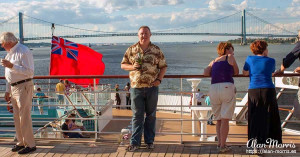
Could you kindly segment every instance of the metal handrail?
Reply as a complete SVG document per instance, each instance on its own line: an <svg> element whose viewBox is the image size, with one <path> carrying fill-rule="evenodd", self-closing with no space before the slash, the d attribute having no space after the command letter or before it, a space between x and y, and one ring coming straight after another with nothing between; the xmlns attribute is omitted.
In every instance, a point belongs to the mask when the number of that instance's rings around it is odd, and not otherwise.
<svg viewBox="0 0 300 157"><path fill-rule="evenodd" d="M96 75L91 75L89 76L35 76L34 79L61 79L76 78L80 79L81 78L116 78L120 79L121 78L128 79L128 75L106 75L102 76ZM182 78L209 78L209 77L202 75L166 75L165 78L180 78L182 83ZM173 119L158 119L156 120L173 121L182 121L180 122L187 121L206 121L209 119L200 119L202 120L196 119L185 119L181 118ZM165 134L192 135L216 135L214 134L202 134L204 133L199 134L195 133L184 133L183 134L182 129L180 133L156 133L159 134ZM183 113L182 108L184 107L188 107L191 105L183 105L181 102L181 105L158 105L158 107L176 107L181 108L181 114ZM80 120L93 120L97 121L100 119L98 118L73 118L71 119ZM288 74L278 75L278 77L281 77L286 76L284 77L300 76L300 74ZM128 120L132 120L130 119L120 119L116 118L110 119L101 118L101 120L122 120L120 121ZM282 120L282 122L286 122L299 123L299 121L295 120ZM92 131L82 131L84 132L97 133L102 134L106 134L106 132ZM116 93L112 91L107 92L95 91L97 92L90 92L93 93ZM185 93L181 90L182 91L176 92L171 91L170 93L174 93L183 95L181 94ZM113 107L126 107L126 105L121 105L119 106L113 105ZM247 77L249 76L238 75L234 77ZM50 105L53 106L71 106L69 105ZM247 135L245 134L228 134L231 135ZM94 107L99 106L90 104L88 105ZM237 105L237 107L242 107L246 105L244 105ZM9 119L6 117L1 117L1 119ZM109 132L118 134L121 132ZM87 106L85 105L73 105L76 106ZM55 132L63 132L58 130L59 131L52 131ZM4 79L4 77L0 77L0 79ZM165 91L162 93L166 93L169 91ZM5 105L4 105L0 104L0 106L7 106ZM283 106L286 107L293 107L291 106ZM77 93L83 93L81 92L74 92ZM125 92L118 92L121 93L127 93ZM199 107L204 107L202 106L196 106ZM38 119L43 119L41 118L35 118ZM50 118L44 118L47 119L52 119ZM83 92L86 93L90 93L88 92ZM35 106L39 106L37 105L32 105ZM234 121L238 121L236 120L231 120ZM65 132L69 132L67 131L62 131Z"/></svg>
<svg viewBox="0 0 300 157"><path fill-rule="evenodd" d="M69 76L63 75L54 75L50 76L34 76L33 79L67 79L74 78L72 79L89 78L116 78L120 79L121 78L129 78L129 75L79 75L67 75ZM210 78L210 76L198 75L165 75L164 78ZM300 74L298 73L285 73L287 74L283 74L274 76L272 77L283 77L283 76L287 77L300 76ZM241 74L239 74L232 77L248 77L250 76L245 76ZM0 77L0 79L5 79L5 77Z"/></svg>

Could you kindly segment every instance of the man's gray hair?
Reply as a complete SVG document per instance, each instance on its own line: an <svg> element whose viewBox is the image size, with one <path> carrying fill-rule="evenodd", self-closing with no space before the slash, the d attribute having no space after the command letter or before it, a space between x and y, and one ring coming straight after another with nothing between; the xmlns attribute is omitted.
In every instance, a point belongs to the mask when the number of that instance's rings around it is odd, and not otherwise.
<svg viewBox="0 0 300 157"><path fill-rule="evenodd" d="M139 30L143 28L144 28L148 29L151 34L151 30L150 30L149 26L146 26L144 25L140 27Z"/></svg>
<svg viewBox="0 0 300 157"><path fill-rule="evenodd" d="M1 43L4 42L9 43L7 42L13 43L17 43L18 41L18 40L12 32L3 32L0 37L0 41Z"/></svg>

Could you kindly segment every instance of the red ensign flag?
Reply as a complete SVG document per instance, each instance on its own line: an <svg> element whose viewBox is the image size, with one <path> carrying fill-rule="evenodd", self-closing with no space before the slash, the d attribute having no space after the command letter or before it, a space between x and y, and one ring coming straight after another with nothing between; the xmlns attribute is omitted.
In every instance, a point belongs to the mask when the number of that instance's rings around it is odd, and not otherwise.
<svg viewBox="0 0 300 157"><path fill-rule="evenodd" d="M50 70L50 75L103 75L105 69L105 65L102 61L102 54L86 46L79 44L77 44L59 37L53 36L52 39L51 53ZM89 84L93 85L94 82L93 79L67 79L70 81L77 84L85 87L89 85ZM96 81L97 85L99 82L99 78Z"/></svg>

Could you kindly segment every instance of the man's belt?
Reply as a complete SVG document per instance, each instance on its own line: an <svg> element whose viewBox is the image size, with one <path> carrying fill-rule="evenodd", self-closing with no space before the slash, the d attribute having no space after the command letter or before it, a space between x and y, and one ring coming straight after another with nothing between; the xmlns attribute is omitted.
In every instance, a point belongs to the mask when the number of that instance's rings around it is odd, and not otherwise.
<svg viewBox="0 0 300 157"><path fill-rule="evenodd" d="M12 86L13 86L27 82L32 80L32 78L30 78L28 79L23 80L13 83L9 84Z"/></svg>

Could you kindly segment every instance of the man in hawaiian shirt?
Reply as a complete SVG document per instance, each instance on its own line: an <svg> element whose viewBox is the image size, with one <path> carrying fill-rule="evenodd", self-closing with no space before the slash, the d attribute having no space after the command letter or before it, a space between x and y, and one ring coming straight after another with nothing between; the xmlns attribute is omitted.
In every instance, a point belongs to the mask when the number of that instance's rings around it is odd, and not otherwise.
<svg viewBox="0 0 300 157"><path fill-rule="evenodd" d="M148 149L153 149L154 147L153 143L155 136L155 132L156 112L158 97L158 86L160 85L165 73L167 69L167 66L164 55L160 48L150 42L151 32L149 26L140 26L138 33L139 42L129 47L126 52L121 63L121 68L125 70L130 71L129 75L131 83L131 106L133 114L132 121L132 136L130 142L130 144L127 149L129 151L134 151L140 147L141 143L142 132L144 129L144 141L146 144ZM144 113L146 113L146 117L144 122Z"/></svg>

